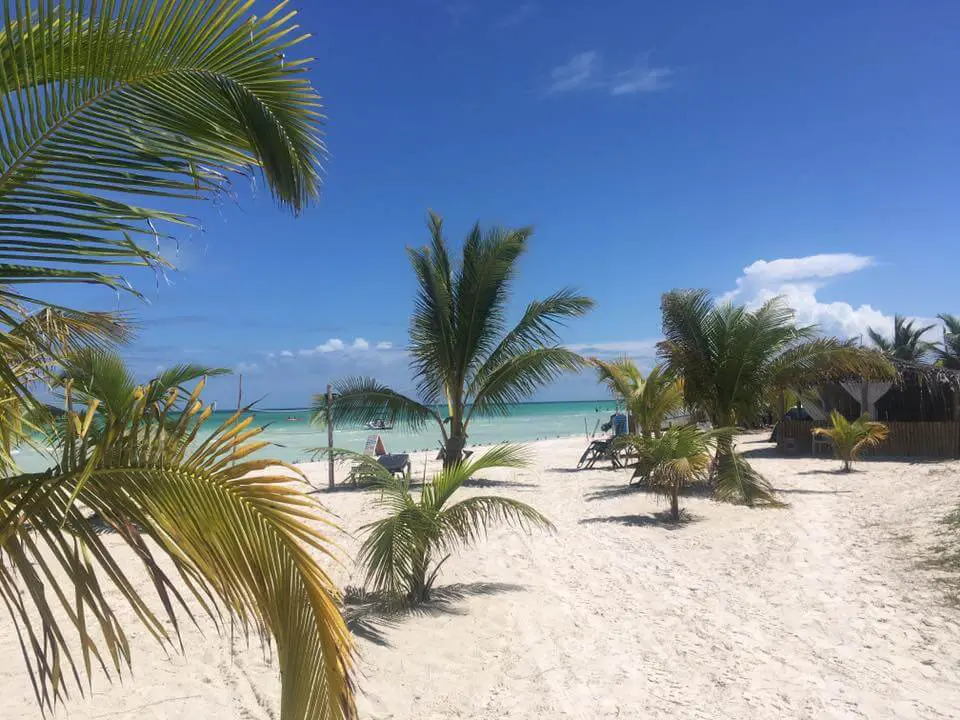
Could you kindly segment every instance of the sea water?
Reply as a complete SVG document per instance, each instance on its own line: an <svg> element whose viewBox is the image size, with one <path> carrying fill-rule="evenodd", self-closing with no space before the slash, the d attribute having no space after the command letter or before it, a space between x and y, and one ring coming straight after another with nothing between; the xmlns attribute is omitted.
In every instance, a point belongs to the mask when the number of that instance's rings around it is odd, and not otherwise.
<svg viewBox="0 0 960 720"><path fill-rule="evenodd" d="M607 422L615 409L614 402L576 402L521 403L511 406L507 415L494 417L474 417L469 424L467 448L508 442L519 443L562 437L591 435L599 431L599 426ZM314 459L314 449L327 446L327 430L310 424L310 411L304 409L288 410L259 410L252 412L253 424L263 427L264 431L259 438L272 443L254 457L274 458L290 462L304 462ZM369 436L379 434L388 453L438 449L441 436L437 423L431 422L418 431L400 428L389 430L372 430L365 427L334 427L334 447L361 452ZM31 448L23 447L14 458L23 471L34 472L50 467L53 462ZM198 437L206 437L230 416L230 412L216 411L205 423Z"/></svg>

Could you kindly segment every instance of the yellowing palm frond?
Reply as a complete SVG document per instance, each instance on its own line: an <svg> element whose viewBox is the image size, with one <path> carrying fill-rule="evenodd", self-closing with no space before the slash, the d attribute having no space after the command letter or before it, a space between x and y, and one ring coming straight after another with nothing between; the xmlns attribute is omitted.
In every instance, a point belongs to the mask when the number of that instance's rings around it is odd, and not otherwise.
<svg viewBox="0 0 960 720"><path fill-rule="evenodd" d="M251 459L258 432L236 413L201 443L195 441L201 424L210 414L197 400L202 382L185 402L185 412L171 416L169 407L156 414L146 392L136 391L128 424L90 436L97 407L95 400L81 416L73 410L68 388L61 463L46 473L11 477L0 481L0 592L20 637L23 652L39 702L49 708L67 693L70 677L83 689L82 676L91 674L94 664L105 672L121 673L132 654L125 630L105 589L112 585L152 635L161 642L173 641L160 617L171 620L176 633L178 614L188 612L180 593L189 591L217 623L221 607L238 618L242 627L275 640L282 686L280 715L283 720L354 717L351 642L338 608L338 592L316 558L331 556L330 521L322 506L299 488L300 472L273 461ZM160 600L158 614L95 530L91 512L107 523L140 559ZM171 561L181 582L175 582L162 570L145 538L152 538L160 552Z"/></svg>
<svg viewBox="0 0 960 720"><path fill-rule="evenodd" d="M833 442L835 454L843 463L842 470L848 473L852 468L852 463L859 459L860 452L864 449L877 446L887 437L889 430L887 426L882 423L871 420L868 414L864 414L852 422L847 420L842 414L835 410L831 412L831 428L817 428L813 430L814 434L829 437Z"/></svg>

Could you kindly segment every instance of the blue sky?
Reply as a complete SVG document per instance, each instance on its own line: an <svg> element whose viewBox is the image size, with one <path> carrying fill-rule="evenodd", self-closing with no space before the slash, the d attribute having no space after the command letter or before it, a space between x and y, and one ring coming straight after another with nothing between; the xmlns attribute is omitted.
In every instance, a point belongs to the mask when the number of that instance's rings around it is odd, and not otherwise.
<svg viewBox="0 0 960 720"><path fill-rule="evenodd" d="M959 310L960 88L960 17L955 2L928 0L922 3L847 0L843 3L424 0L341 3L300 1L302 26L314 34L299 54L316 56L311 78L327 103L329 158L323 199L296 219L274 207L268 196L240 180L236 200L189 208L203 221L203 231L184 235L171 284L142 280L149 306L121 298L121 305L136 312L143 330L126 353L140 374L184 360L242 369L247 398L264 396L263 406L301 406L330 379L352 373L373 374L406 390L411 386L402 349L415 287L403 248L425 243L424 217L428 207L444 215L451 240L458 241L473 221L535 226L536 233L516 288L516 311L528 300L571 284L596 298L597 311L567 329L564 341L592 353L628 352L649 364L659 332L659 294L675 287L700 287L749 303L784 292L805 320L820 322L826 332L856 337L868 324L885 325L895 311L922 318ZM595 398L600 394L591 377L560 381L539 399ZM210 397L228 405L236 394L235 379L214 381ZM100 292L90 303L115 307L117 300Z"/></svg>

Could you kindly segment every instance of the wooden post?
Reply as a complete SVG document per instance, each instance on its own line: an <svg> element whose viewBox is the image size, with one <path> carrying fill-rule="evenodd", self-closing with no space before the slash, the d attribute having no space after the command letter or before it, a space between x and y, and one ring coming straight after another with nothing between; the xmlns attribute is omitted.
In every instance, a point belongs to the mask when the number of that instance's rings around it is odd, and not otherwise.
<svg viewBox="0 0 960 720"><path fill-rule="evenodd" d="M331 491L334 487L335 483L333 449L334 445L333 428L332 405L332 385L327 384L326 401L327 409L326 413L328 444L328 484Z"/></svg>
<svg viewBox="0 0 960 720"><path fill-rule="evenodd" d="M861 415L868 412L872 418L873 413L869 407L869 382L865 379L861 379L861 397L860 401L861 405Z"/></svg>

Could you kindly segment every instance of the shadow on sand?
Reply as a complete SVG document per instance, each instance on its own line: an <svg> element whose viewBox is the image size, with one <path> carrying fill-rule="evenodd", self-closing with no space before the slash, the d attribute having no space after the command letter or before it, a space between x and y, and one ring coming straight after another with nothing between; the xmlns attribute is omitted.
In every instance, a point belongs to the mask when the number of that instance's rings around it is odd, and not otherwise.
<svg viewBox="0 0 960 720"><path fill-rule="evenodd" d="M384 631L399 625L407 617L446 615L463 615L467 612L457 605L468 597L492 595L522 590L525 586L509 583L479 583L456 584L434 588L429 601L413 607L375 592L370 592L354 587L346 587L343 600L343 616L349 630L355 635L381 646L390 647Z"/></svg>
<svg viewBox="0 0 960 720"><path fill-rule="evenodd" d="M590 524L609 523L635 527L660 527L667 530L676 530L690 524L698 522L703 518L681 509L679 522L674 522L668 511L662 511L657 513L637 515L607 516L587 518L580 520L580 524Z"/></svg>

